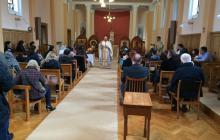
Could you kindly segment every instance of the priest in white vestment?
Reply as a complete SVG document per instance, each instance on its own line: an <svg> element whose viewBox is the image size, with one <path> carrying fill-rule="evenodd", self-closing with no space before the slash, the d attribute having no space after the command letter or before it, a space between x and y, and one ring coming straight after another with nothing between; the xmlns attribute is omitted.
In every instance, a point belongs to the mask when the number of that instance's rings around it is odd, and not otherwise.
<svg viewBox="0 0 220 140"><path fill-rule="evenodd" d="M111 59L113 59L113 51L111 42L109 41L107 36L105 36L103 41L100 42L99 47L99 59L101 66L108 68L110 68L111 63Z"/></svg>

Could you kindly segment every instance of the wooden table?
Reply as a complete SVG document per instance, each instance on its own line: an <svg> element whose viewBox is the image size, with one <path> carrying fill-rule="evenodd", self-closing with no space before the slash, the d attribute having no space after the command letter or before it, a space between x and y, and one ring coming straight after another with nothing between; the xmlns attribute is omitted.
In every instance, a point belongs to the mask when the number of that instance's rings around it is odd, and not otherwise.
<svg viewBox="0 0 220 140"><path fill-rule="evenodd" d="M150 95L149 93L145 93L131 92L125 92L124 101L124 107L123 105L124 111L124 140L126 140L127 133L127 129L128 115L134 115L141 116L145 116L144 137L148 137L146 138L149 140L150 134L150 128L151 112L152 104L151 100Z"/></svg>

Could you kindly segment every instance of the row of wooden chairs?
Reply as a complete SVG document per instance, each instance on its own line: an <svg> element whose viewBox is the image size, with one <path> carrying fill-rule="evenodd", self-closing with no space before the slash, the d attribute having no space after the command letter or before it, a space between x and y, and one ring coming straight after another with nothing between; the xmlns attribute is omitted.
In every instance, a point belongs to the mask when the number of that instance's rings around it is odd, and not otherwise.
<svg viewBox="0 0 220 140"><path fill-rule="evenodd" d="M197 97L191 100L187 101L183 100L184 99L180 97L182 90L184 90L188 92L191 92L189 91L194 89L190 88L186 88L184 89L186 83L183 81L179 81L177 91L176 93L172 93L171 91L171 104L172 106L172 101L174 98L177 102L177 118L179 118L179 114L180 114L179 108L180 104L185 104L190 106L192 105L196 107L197 109L197 119L199 119L200 103L200 94L202 86L202 82L201 81L195 82L197 83L197 87L195 85L193 88L197 88L198 88L197 93ZM167 95L168 91L168 86L170 83L172 79L175 72L173 71L161 71L160 74L159 93L159 101L163 101L163 95ZM143 87L146 82L147 78L142 78L138 79L127 77L126 76L126 85L125 83L126 90L134 92L143 92ZM120 65L118 68L118 83L121 79L121 76L123 72L121 69ZM187 87L194 85L192 84ZM129 84L128 86L127 84L128 82ZM118 85L119 87L119 84Z"/></svg>
<svg viewBox="0 0 220 140"><path fill-rule="evenodd" d="M64 77L69 77L70 79L69 89L70 88L72 88L75 84L79 82L79 81L82 77L82 72L80 72L78 67L77 66L77 61L74 61L76 72L76 76L74 82L72 82L72 65L70 64L61 64L62 74L59 69L42 69L40 70L43 76L44 76L49 79L52 77L56 77L57 83L52 83L54 82L47 83L51 86L57 85L58 83L58 94L52 94L52 98L54 98L57 105L59 99L60 101L64 95ZM13 117L14 116L13 109L16 104L21 104L23 105L23 109L26 113L26 120L28 121L30 118L30 107L33 103L33 105L37 104L38 106L38 113L40 114L42 109L42 105L41 100L35 101L30 101L29 94L29 92L31 88L31 86L23 85L15 85L8 93L8 98L9 104L11 111L11 117ZM24 99L18 99L14 97L14 93L12 92L15 90L20 90L24 91ZM22 62L20 65L21 69L25 69L25 68L27 64Z"/></svg>

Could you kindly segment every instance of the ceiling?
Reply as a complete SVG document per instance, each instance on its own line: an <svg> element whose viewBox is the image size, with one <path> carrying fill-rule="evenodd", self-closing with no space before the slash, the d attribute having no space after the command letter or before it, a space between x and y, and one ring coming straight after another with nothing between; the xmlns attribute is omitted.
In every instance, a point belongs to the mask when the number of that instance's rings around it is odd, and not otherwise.
<svg viewBox="0 0 220 140"><path fill-rule="evenodd" d="M133 2L131 3L135 2L134 3L138 2L143 3L150 3L154 0L115 0L115 2ZM87 2L93 2L94 0L72 0L74 1ZM97 1L98 1L100 0L95 0ZM104 0L106 1L108 0Z"/></svg>
<svg viewBox="0 0 220 140"><path fill-rule="evenodd" d="M139 9L142 8L140 9L145 9L147 10L149 5L153 3L154 0L114 0L116 1L112 2L110 7L111 11L126 11L131 10L133 5L137 4L139 5ZM98 2L100 0L96 0L96 2L93 1L95 0L73 0L74 3L75 1L77 5L83 5L87 3L91 3L92 4L92 8L96 10L99 10L104 11L108 10L108 0L105 0L107 5L107 7L105 8L101 8Z"/></svg>

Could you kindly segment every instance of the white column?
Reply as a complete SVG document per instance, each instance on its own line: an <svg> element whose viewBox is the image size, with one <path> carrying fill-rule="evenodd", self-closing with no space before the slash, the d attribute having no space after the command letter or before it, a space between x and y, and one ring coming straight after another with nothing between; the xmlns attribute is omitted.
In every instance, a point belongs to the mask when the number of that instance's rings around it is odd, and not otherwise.
<svg viewBox="0 0 220 140"><path fill-rule="evenodd" d="M86 37L89 38L91 34L91 30L90 28L91 24L90 26L91 20L91 4L85 4L86 8Z"/></svg>
<svg viewBox="0 0 220 140"><path fill-rule="evenodd" d="M136 36L137 34L137 21L138 9L139 5L135 5L131 8L133 8L133 20L132 24L133 28L132 26L132 32L133 36Z"/></svg>
<svg viewBox="0 0 220 140"><path fill-rule="evenodd" d="M94 33L94 18L95 10L91 10L91 27L90 25L91 31L91 35L95 34Z"/></svg>
<svg viewBox="0 0 220 140"><path fill-rule="evenodd" d="M129 37L131 41L133 37L134 37L133 34L133 11L131 9L130 13L130 17L129 26Z"/></svg>

